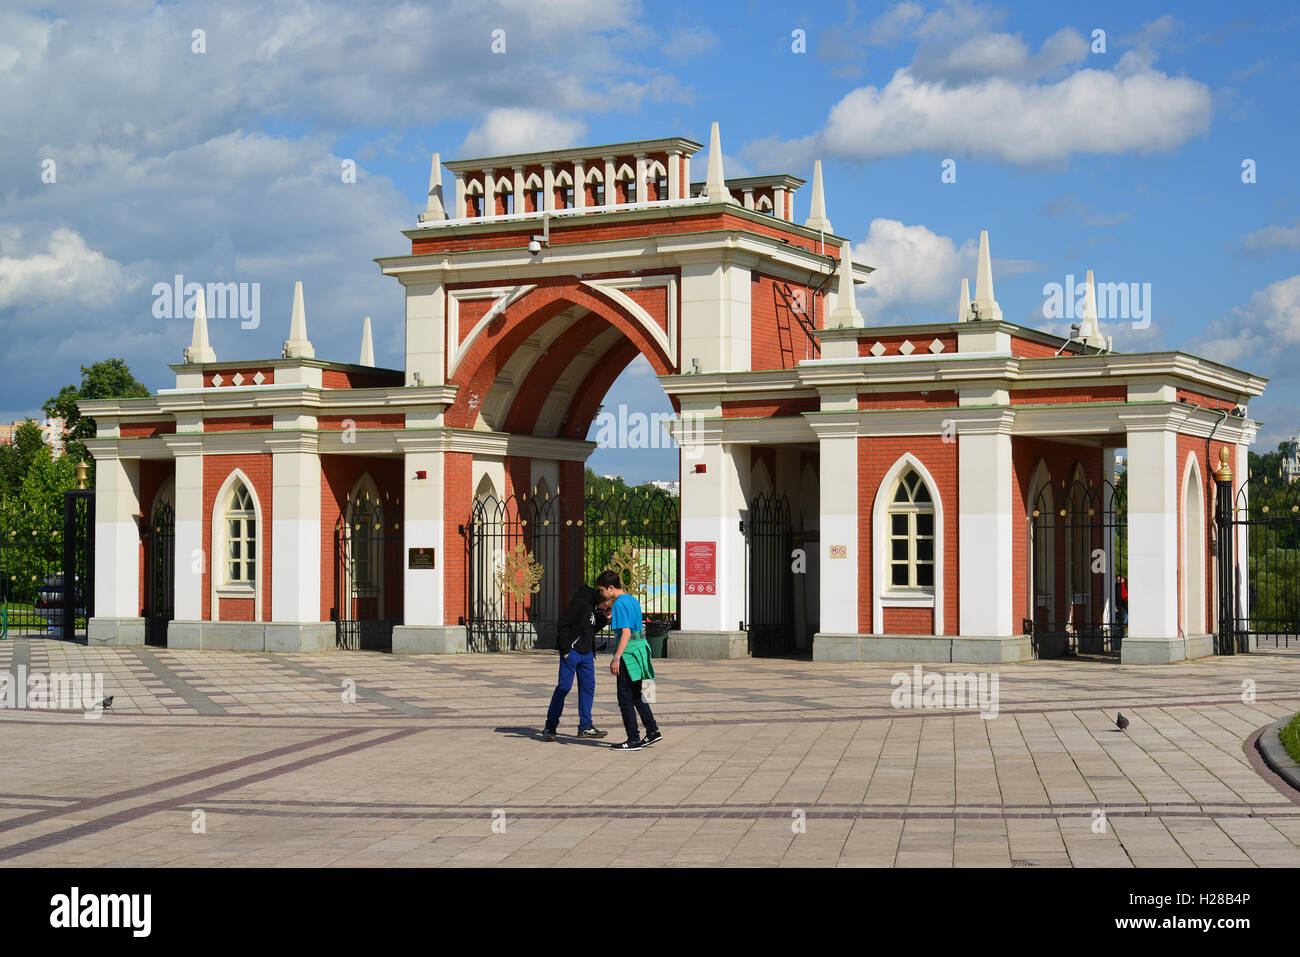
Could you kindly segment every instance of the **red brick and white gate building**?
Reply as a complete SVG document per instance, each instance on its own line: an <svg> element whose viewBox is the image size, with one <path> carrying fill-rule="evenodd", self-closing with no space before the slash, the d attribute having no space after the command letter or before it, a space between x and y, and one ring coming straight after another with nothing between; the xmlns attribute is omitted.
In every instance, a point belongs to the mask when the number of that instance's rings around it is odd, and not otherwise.
<svg viewBox="0 0 1300 957"><path fill-rule="evenodd" d="M149 398L84 404L97 423L96 615L88 629L91 643L142 644L156 586L149 534L160 507L174 517L174 571L164 640L170 647L314 650L336 647L336 620L362 595L392 627L394 652L464 651L468 575L463 529L476 497L545 494L581 502L588 431L611 384L638 354L647 357L681 419L681 542L706 543L714 557L714 588L680 594L680 629L668 643L672 656L744 656L749 616L744 521L755 495L783 495L802 518L798 621L816 659L1002 662L1059 652L1052 641L1082 629L1084 616L1115 624L1115 536L1128 533L1128 617L1121 649L1125 662L1165 662L1212 652L1214 568L1211 476L1224 446L1239 478L1257 428L1245 408L1265 387L1262 378L1181 352L1117 353L1097 323L1091 283L1078 337L1069 341L1003 320L995 295L987 235L982 232L974 296L963 285L954 321L882 326L866 324L853 290L871 276L830 224L816 168L806 220L796 223L794 195L805 182L788 174L725 180L715 124L707 181L692 185L689 164L701 144L674 138L445 163L455 182L445 193L436 155L427 211L404 233L410 249L377 261L406 290L404 368L373 368L368 323L358 364L315 358L300 286L281 357L227 362L212 353L201 308L174 387ZM340 536L363 536L359 514L401 541L343 573L334 557ZM1127 498L1117 507L1110 488L1116 449L1127 449ZM1087 525L1081 534L1043 523L1067 512Z"/></svg>

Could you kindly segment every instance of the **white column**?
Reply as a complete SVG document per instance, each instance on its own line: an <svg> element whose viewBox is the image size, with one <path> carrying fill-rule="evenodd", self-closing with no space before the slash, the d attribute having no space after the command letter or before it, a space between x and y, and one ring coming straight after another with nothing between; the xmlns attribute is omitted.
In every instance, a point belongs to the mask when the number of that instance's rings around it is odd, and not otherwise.
<svg viewBox="0 0 1300 957"><path fill-rule="evenodd" d="M204 506L203 489L203 462L201 439L195 438L167 441L175 457L175 532L174 605L175 619L181 621L198 621L202 619L204 587L204 570L220 560L220 556L210 556L203 535Z"/></svg>
<svg viewBox="0 0 1300 957"><path fill-rule="evenodd" d="M140 532L135 518L140 512L139 489L140 460L113 457L108 453L97 456L95 507L95 610L97 618L140 618L139 590Z"/></svg>
<svg viewBox="0 0 1300 957"><path fill-rule="evenodd" d="M1021 630L1013 615L1013 543L1012 492L1014 481L1010 435L1001 431L1003 414L998 412L985 421L962 419L957 435L959 472L958 502L943 502L945 511L958 507L959 559L959 634L964 637L1009 637ZM953 569L945 567L945 582L950 582Z"/></svg>
<svg viewBox="0 0 1300 957"><path fill-rule="evenodd" d="M636 200L639 202L644 202L648 195L646 184L646 154L642 153L635 154L636 167L635 171L636 179Z"/></svg>
<svg viewBox="0 0 1300 957"><path fill-rule="evenodd" d="M793 218L787 213L786 208L786 189L782 186L776 186L774 189L774 213L777 218L789 221Z"/></svg>
<svg viewBox="0 0 1300 957"><path fill-rule="evenodd" d="M484 199L483 214L486 217L496 215L496 184L491 170L483 170Z"/></svg>
<svg viewBox="0 0 1300 957"><path fill-rule="evenodd" d="M1175 431L1163 428L1137 430L1131 423L1128 432L1128 490L1129 638L1173 639L1178 637L1177 544L1177 460Z"/></svg>
<svg viewBox="0 0 1300 957"><path fill-rule="evenodd" d="M869 585L859 581L859 519L862 509L871 507L858 501L858 414L840 413L816 426L820 451L819 475L820 493L819 510L820 632L830 634L860 634L858 607L860 592Z"/></svg>
<svg viewBox="0 0 1300 957"><path fill-rule="evenodd" d="M573 173L575 186L574 188L575 192L574 200L575 208L586 208L585 187L585 168L583 160L577 160L574 164L574 169Z"/></svg>
<svg viewBox="0 0 1300 957"><path fill-rule="evenodd" d="M465 218L467 214L466 210L464 173L457 173L455 190L456 204L455 210L450 218L457 219Z"/></svg>
<svg viewBox="0 0 1300 957"><path fill-rule="evenodd" d="M682 630L686 632L737 632L746 617L745 538L740 526L742 514L748 510L750 455L748 446L711 444L700 445L692 449L693 457L684 460L681 488ZM715 595L691 595L686 592L686 550L688 542L714 542L716 583ZM698 463L706 467L704 474L693 471Z"/></svg>
<svg viewBox="0 0 1300 957"><path fill-rule="evenodd" d="M744 207L751 210L755 208L753 193L753 189L747 188L743 190L743 203Z"/></svg>
<svg viewBox="0 0 1300 957"><path fill-rule="evenodd" d="M513 169L513 195L514 211L516 214L523 213L525 209L524 183L523 166L515 166Z"/></svg>
<svg viewBox="0 0 1300 957"><path fill-rule="evenodd" d="M439 385L445 381L446 300L445 287L440 283L412 283L405 283L406 303L405 337L406 351L405 385L414 385L417 372L423 385Z"/></svg>
<svg viewBox="0 0 1300 957"><path fill-rule="evenodd" d="M667 154L668 178L668 198L672 200L682 198L683 193L680 172L680 152L670 150Z"/></svg>
<svg viewBox="0 0 1300 957"><path fill-rule="evenodd" d="M726 262L719 264L716 256L696 257L682 253L679 258L681 265L681 368L690 370L692 358L699 358L700 372L749 371L751 364L751 270Z"/></svg>
<svg viewBox="0 0 1300 957"><path fill-rule="evenodd" d="M615 205L617 201L615 177L615 157L611 156L603 156L604 168L604 201L606 205Z"/></svg>
<svg viewBox="0 0 1300 957"><path fill-rule="evenodd" d="M266 440L272 451L272 513L270 517L272 550L271 589L271 621L278 623L318 623L321 619L320 575L315 571L321 567L321 466L315 433Z"/></svg>
<svg viewBox="0 0 1300 957"><path fill-rule="evenodd" d="M444 577L446 565L444 530L444 485L443 456L440 451L413 451L409 444L404 459L404 502L403 557L405 561L409 549L418 548L434 549L435 569L412 569L404 562L404 626L444 626Z"/></svg>
<svg viewBox="0 0 1300 957"><path fill-rule="evenodd" d="M553 164L546 162L543 166L543 211L550 211L554 209L554 195L555 185Z"/></svg>

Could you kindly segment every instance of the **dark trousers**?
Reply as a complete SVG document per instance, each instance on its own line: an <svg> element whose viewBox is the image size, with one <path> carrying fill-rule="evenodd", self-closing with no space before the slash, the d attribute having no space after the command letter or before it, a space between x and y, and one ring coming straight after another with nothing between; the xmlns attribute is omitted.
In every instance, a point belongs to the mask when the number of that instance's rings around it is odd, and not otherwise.
<svg viewBox="0 0 1300 957"><path fill-rule="evenodd" d="M553 694L546 721L546 728L552 732L557 729L563 711L565 700L571 689L575 674L578 682L579 730L592 727L592 709L595 685L594 654L583 654L572 650L560 659L559 674L557 684Z"/></svg>
<svg viewBox="0 0 1300 957"><path fill-rule="evenodd" d="M637 719L638 712L645 725L647 734L659 730L649 704L642 698L642 680L632 681L628 676L626 667L620 662L617 678L617 698L628 739L632 741L640 740Z"/></svg>

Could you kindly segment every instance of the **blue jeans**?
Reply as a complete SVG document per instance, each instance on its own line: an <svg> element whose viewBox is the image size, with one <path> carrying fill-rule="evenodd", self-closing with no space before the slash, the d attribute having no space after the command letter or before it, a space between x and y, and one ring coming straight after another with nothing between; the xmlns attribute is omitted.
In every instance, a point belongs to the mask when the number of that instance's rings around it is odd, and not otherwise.
<svg viewBox="0 0 1300 957"><path fill-rule="evenodd" d="M595 686L595 654L582 654L572 649L560 659L558 682L552 697L546 721L546 729L553 731L558 728L566 697L569 693L576 673L578 681L579 730L592 727L592 708Z"/></svg>

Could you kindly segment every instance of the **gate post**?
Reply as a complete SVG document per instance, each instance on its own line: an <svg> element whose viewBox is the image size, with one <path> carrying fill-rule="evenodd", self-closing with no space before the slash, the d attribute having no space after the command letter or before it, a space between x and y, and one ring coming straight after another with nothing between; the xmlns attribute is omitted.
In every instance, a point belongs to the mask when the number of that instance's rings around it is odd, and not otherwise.
<svg viewBox="0 0 1300 957"><path fill-rule="evenodd" d="M1236 598L1233 499L1233 474L1229 463L1230 453L1228 445L1220 448L1220 464L1214 475L1216 490L1216 551L1218 575L1218 633L1216 637L1216 653L1223 655L1235 654L1237 647L1237 624L1234 611Z"/></svg>

